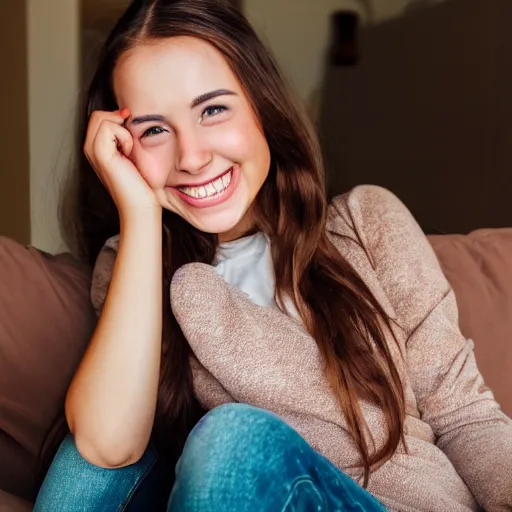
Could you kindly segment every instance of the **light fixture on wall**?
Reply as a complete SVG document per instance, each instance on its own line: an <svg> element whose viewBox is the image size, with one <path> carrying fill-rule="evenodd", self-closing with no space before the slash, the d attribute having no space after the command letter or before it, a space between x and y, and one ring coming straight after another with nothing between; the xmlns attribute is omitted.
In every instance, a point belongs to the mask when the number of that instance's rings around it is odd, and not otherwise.
<svg viewBox="0 0 512 512"><path fill-rule="evenodd" d="M335 11L331 16L331 32L330 61L331 65L338 66L352 66L357 64L360 58L359 51L359 27L361 23L370 24L374 21L374 9L372 0L358 0L358 4L362 7L359 9L348 9Z"/></svg>
<svg viewBox="0 0 512 512"><path fill-rule="evenodd" d="M335 11L331 16L331 33L329 57L330 64L336 66L351 66L356 65L359 59L358 36L359 16L357 12L346 10Z"/></svg>

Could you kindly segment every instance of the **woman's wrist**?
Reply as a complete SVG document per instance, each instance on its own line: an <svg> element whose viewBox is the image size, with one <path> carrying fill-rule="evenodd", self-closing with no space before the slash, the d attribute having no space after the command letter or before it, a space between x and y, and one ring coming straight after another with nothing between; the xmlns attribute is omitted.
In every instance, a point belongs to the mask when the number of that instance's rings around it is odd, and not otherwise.
<svg viewBox="0 0 512 512"><path fill-rule="evenodd" d="M125 231L134 229L139 230L146 230L156 226L160 229L162 222L162 207L155 207L152 208L122 212L119 213L121 234Z"/></svg>

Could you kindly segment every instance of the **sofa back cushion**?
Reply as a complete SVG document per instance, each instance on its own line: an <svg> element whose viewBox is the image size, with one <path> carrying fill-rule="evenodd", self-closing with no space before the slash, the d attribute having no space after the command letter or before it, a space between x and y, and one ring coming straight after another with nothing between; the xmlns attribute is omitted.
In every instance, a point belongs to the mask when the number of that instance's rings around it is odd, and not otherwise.
<svg viewBox="0 0 512 512"><path fill-rule="evenodd" d="M92 332L95 317L89 299L91 274L90 269L77 265L69 255L49 256L33 248L23 246L9 239L0 236L0 486L3 490L29 499L33 498L37 488L37 458L53 424L62 415L66 391Z"/></svg>
<svg viewBox="0 0 512 512"><path fill-rule="evenodd" d="M512 229L498 229L494 230L479 230L466 235L444 235L428 236L445 274L455 293L460 314L459 322L462 332L465 336L474 340L477 364L487 384L493 391L497 400L501 405L505 413L512 417Z"/></svg>

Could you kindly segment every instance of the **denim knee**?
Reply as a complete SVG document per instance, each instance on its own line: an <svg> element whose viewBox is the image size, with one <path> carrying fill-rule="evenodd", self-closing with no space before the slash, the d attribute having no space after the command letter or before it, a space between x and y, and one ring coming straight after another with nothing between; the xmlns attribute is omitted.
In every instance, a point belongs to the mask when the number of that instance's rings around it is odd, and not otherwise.
<svg viewBox="0 0 512 512"><path fill-rule="evenodd" d="M202 418L191 432L180 461L181 466L195 462L198 458L205 459L206 467L215 460L215 467L229 461L247 461L250 457L254 460L267 460L268 456L267 452L275 453L288 448L295 443L305 443L297 433L277 416L268 411L244 404L226 404L213 409Z"/></svg>
<svg viewBox="0 0 512 512"><path fill-rule="evenodd" d="M74 512L83 511L92 512L108 510L117 511L124 510L138 485L153 467L158 458L152 449L148 449L140 461L135 464L118 469L106 469L91 464L82 457L77 448L72 436L68 435L62 443L52 463L37 497L34 512Z"/></svg>
<svg viewBox="0 0 512 512"><path fill-rule="evenodd" d="M242 404L230 404L221 406L209 412L196 426L190 434L176 469L176 480L170 502L170 510L210 510L206 507L229 502L232 498L235 488L237 495L251 493L254 500L266 491L274 479L280 479L283 483L291 481L283 476L289 466L289 460L300 458L300 452L310 450L309 445L290 427L270 412ZM291 489L283 488L283 492L291 491ZM187 508L180 507L186 502Z"/></svg>

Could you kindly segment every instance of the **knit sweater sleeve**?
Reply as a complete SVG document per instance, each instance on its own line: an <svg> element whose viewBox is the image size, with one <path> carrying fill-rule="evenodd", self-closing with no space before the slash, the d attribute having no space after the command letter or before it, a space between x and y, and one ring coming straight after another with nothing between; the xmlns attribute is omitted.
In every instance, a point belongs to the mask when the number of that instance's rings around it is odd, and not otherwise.
<svg viewBox="0 0 512 512"><path fill-rule="evenodd" d="M108 239L103 246L96 260L93 271L92 281L90 294L92 304L98 316L101 313L112 277L113 269L117 254L119 243L119 234Z"/></svg>

